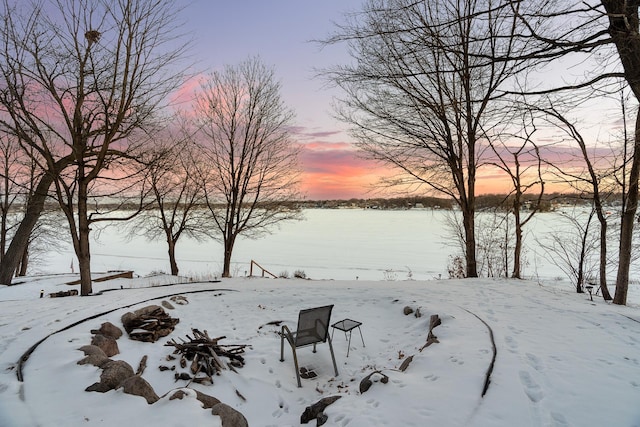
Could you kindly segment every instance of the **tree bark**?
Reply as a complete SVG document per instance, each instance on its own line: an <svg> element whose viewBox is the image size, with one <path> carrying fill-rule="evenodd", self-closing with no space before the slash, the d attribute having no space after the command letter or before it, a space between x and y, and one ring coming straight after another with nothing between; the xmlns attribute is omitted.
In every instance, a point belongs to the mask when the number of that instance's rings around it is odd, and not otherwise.
<svg viewBox="0 0 640 427"><path fill-rule="evenodd" d="M625 78L636 99L640 101L640 40L639 35L638 1L616 0L601 0L609 19L609 32L618 52L625 74ZM629 177L629 184L627 192L627 203L622 213L619 250L618 267L616 282L616 289L613 303L626 306L631 256L632 238L638 202L638 180L640 176L640 110L636 117L634 140L634 150Z"/></svg>
<svg viewBox="0 0 640 427"><path fill-rule="evenodd" d="M520 208L519 203L515 208L514 212L515 220L515 237L514 258L514 262L512 274L511 278L521 279L521 263L522 245L523 239L522 226L520 222Z"/></svg>
<svg viewBox="0 0 640 427"><path fill-rule="evenodd" d="M477 268L476 248L475 229L475 210L467 207L463 211L463 221L465 236L466 277L471 278L478 277Z"/></svg>
<svg viewBox="0 0 640 427"><path fill-rule="evenodd" d="M24 251L17 269L17 273L16 275L20 277L26 276L27 272L29 257L29 243L27 243L27 245Z"/></svg>
<svg viewBox="0 0 640 427"><path fill-rule="evenodd" d="M176 259L175 252L176 242L168 237L167 241L168 245L168 253L170 265L171 273L172 275L177 276L179 271Z"/></svg>
<svg viewBox="0 0 640 427"><path fill-rule="evenodd" d="M20 223L12 240L0 264L0 284L11 285L11 281L22 258L28 246L32 231L37 223L42 212L47 198L49 189L52 184L59 173L71 163L71 156L66 156L57 161L54 165L51 171L45 172L41 177L39 182L29 200L26 209L24 218Z"/></svg>
<svg viewBox="0 0 640 427"><path fill-rule="evenodd" d="M626 305L629 280L629 276L631 259L631 252L633 241L633 232L636 219L636 214L638 203L638 194L639 190L638 183L640 176L640 111L637 113L634 140L634 150L629 178L629 187L627 193L627 201L624 212L622 214L620 234L619 254L618 269L616 281L616 290L613 300L613 304Z"/></svg>
<svg viewBox="0 0 640 427"><path fill-rule="evenodd" d="M607 267L607 224L606 220L602 214L602 212L598 212L598 216L600 223L600 248L599 271L599 286L602 292L603 299L607 301L613 300L608 290L606 277ZM602 219L600 218L602 215Z"/></svg>
<svg viewBox="0 0 640 427"><path fill-rule="evenodd" d="M81 178L78 187L78 247L76 252L78 260L79 266L81 286L80 296L86 296L92 294L92 284L90 260L90 246L89 237L90 231L88 211L88 190L87 183Z"/></svg>
<svg viewBox="0 0 640 427"><path fill-rule="evenodd" d="M224 244L224 250L223 271L222 276L227 278L231 277L230 266L232 256L233 246L234 246L233 242L234 238L226 238Z"/></svg>

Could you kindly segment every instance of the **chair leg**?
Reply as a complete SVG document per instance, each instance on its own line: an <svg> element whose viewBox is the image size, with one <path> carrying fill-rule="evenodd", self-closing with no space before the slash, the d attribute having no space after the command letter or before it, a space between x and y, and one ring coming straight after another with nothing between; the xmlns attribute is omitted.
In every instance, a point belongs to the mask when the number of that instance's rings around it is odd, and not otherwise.
<svg viewBox="0 0 640 427"><path fill-rule="evenodd" d="M298 364L297 353L295 349L296 348L292 346L292 349L294 361L295 370L297 381L298 387L300 388L302 387L301 383L299 367Z"/></svg>
<svg viewBox="0 0 640 427"><path fill-rule="evenodd" d="M283 362L284 362L284 337L285 336L281 335L281 354L280 361Z"/></svg>
<svg viewBox="0 0 640 427"><path fill-rule="evenodd" d="M335 375L337 376L339 375L336 362L332 345L332 342L330 337L327 337L331 355L333 363L333 366L335 371Z"/></svg>

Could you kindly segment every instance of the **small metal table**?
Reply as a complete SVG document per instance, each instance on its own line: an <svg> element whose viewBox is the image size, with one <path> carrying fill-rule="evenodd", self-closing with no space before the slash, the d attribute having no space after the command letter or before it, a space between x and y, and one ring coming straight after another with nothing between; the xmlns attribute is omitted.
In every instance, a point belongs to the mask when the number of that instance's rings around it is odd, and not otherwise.
<svg viewBox="0 0 640 427"><path fill-rule="evenodd" d="M345 334L345 339L347 339L347 331L348 333L348 343L347 358L349 355L351 339L351 336L353 329L358 328L364 348L365 346L360 326L362 325L362 323L351 319L346 319L333 323L331 326L333 328L332 335L332 340L335 329L342 330Z"/></svg>

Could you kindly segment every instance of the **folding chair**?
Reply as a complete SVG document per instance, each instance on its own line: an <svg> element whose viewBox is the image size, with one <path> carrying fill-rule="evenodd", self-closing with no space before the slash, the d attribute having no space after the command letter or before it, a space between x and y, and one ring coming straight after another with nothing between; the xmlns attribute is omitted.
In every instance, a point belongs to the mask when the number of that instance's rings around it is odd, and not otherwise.
<svg viewBox="0 0 640 427"><path fill-rule="evenodd" d="M339 376L329 332L329 326L331 313L333 305L301 310L299 314L297 329L293 334L286 325L282 325L281 338L281 356L280 361L284 363L284 339L288 341L292 349L297 380L298 387L302 387L296 349L313 344L313 352L316 353L316 344L321 343L328 342L336 376Z"/></svg>

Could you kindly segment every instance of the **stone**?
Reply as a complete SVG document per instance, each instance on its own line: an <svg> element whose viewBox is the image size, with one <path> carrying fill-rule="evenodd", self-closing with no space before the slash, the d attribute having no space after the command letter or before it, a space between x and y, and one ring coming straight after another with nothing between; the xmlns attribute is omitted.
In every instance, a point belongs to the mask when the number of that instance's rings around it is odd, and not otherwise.
<svg viewBox="0 0 640 427"><path fill-rule="evenodd" d="M408 315L414 312L414 311L411 307L407 306L405 306L403 310L404 315Z"/></svg>
<svg viewBox="0 0 640 427"><path fill-rule="evenodd" d="M98 354L96 355L106 356L105 352L99 347L94 345L86 345L81 347L77 350L83 351L85 355L86 356L93 355Z"/></svg>
<svg viewBox="0 0 640 427"><path fill-rule="evenodd" d="M90 391L105 392L111 390L117 389L126 379L135 375L132 367L127 362L116 360L118 361L110 361L103 366L100 381L86 388L85 391Z"/></svg>
<svg viewBox="0 0 640 427"><path fill-rule="evenodd" d="M164 308L172 310L176 308L168 301L164 300L163 299L162 303L161 303Z"/></svg>
<svg viewBox="0 0 640 427"><path fill-rule="evenodd" d="M410 356L406 358L405 358L401 365L400 364L399 370L403 372L407 369L409 365L413 360L413 355Z"/></svg>
<svg viewBox="0 0 640 427"><path fill-rule="evenodd" d="M111 357L115 355L119 354L119 350L118 345L116 341L113 337L106 336L101 334L98 334L93 336L91 344L100 348L104 352L107 357Z"/></svg>
<svg viewBox="0 0 640 427"><path fill-rule="evenodd" d="M246 419L243 414L226 404L222 403L218 403L212 407L212 415L218 415L221 419L222 423L222 427L248 427L248 423Z"/></svg>
<svg viewBox="0 0 640 427"><path fill-rule="evenodd" d="M170 297L170 300L179 305L185 305L189 304L189 303L186 297L182 295L178 295Z"/></svg>
<svg viewBox="0 0 640 427"><path fill-rule="evenodd" d="M212 408L216 405L221 403L220 400L212 396L210 396L204 393L198 392L200 391L195 390L196 394L196 398L203 404L203 409L208 409Z"/></svg>
<svg viewBox="0 0 640 427"><path fill-rule="evenodd" d="M376 370L371 373L361 380L359 387L359 390L361 394L369 390L373 383L370 378L375 374L379 374L381 376L380 381L381 383L386 384L387 384L389 380L388 376L379 371Z"/></svg>
<svg viewBox="0 0 640 427"><path fill-rule="evenodd" d="M96 354L90 354L77 362L78 365L82 365L89 364L101 368L105 365L112 360L104 355Z"/></svg>
<svg viewBox="0 0 640 427"><path fill-rule="evenodd" d="M98 330L91 330L91 333L96 334L100 334L105 336L114 338L116 340L120 338L123 334L121 329L110 322L104 322Z"/></svg>
<svg viewBox="0 0 640 427"><path fill-rule="evenodd" d="M196 399L202 403L204 409L210 409L221 402L216 398L192 389L179 389L172 394L169 398L169 400L180 399L180 400L191 395L195 391Z"/></svg>
<svg viewBox="0 0 640 427"><path fill-rule="evenodd" d="M322 413L326 408L337 400L343 396L337 395L329 396L321 399L310 406L307 406L301 416L300 423L305 424L313 420L318 420L317 425L323 425L327 421L327 417Z"/></svg>
<svg viewBox="0 0 640 427"><path fill-rule="evenodd" d="M134 375L125 379L118 388L123 388L124 393L144 397L148 404L152 404L159 400L159 396L155 392L153 388L145 379L138 375Z"/></svg>
<svg viewBox="0 0 640 427"><path fill-rule="evenodd" d="M169 400L174 400L176 399L181 400L189 394L184 391L185 390L179 389L181 390L176 390L169 398Z"/></svg>

